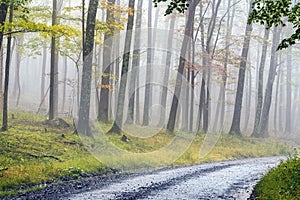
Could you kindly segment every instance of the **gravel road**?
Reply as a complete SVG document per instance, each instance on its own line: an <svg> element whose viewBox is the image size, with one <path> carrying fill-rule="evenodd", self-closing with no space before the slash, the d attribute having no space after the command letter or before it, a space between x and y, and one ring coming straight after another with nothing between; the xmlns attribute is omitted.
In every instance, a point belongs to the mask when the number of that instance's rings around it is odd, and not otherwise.
<svg viewBox="0 0 300 200"><path fill-rule="evenodd" d="M167 169L124 177L119 180L117 179L110 181L106 184L105 183L97 189L91 191L83 192L64 197L60 199L78 200L97 199L101 200L110 199L122 200L129 199L148 199L159 200L168 199L172 200L177 199L183 200L202 199L249 199L253 187L263 174L279 163L282 157L270 157L268 158L256 158L212 163L183 167L179 167L171 169Z"/></svg>

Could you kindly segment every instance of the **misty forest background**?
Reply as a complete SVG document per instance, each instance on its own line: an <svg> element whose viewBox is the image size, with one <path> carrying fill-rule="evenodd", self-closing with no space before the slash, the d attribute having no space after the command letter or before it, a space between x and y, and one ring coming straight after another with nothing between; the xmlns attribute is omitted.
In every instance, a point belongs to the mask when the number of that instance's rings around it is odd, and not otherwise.
<svg viewBox="0 0 300 200"><path fill-rule="evenodd" d="M122 1L118 0L99 1L95 0L86 1L56 0L50 1L2 0L0 7L1 38L0 77L1 103L3 103L3 118L2 131L9 127L9 111L19 110L45 114L45 118L69 117L77 120L77 130L90 136L91 132L88 120L95 120L113 124L111 132L121 133L121 123L150 127L163 127L172 132L179 130L187 132L244 134L259 137L296 135L300 128L297 123L300 119L300 72L299 45L276 51L281 40L288 37L294 32L290 25L273 27L266 29L264 24L247 24L252 2L247 0L193 0L187 11L180 14L175 12L165 16L167 5L162 3L155 7L153 1L139 0ZM8 101L9 105L8 111L6 106Z"/></svg>

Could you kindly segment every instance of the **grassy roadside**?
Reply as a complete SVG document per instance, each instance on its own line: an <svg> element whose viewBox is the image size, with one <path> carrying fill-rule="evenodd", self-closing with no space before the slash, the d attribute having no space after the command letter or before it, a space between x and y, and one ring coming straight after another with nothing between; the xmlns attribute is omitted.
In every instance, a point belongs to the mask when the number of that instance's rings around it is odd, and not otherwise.
<svg viewBox="0 0 300 200"><path fill-rule="evenodd" d="M283 162L277 167L273 169L262 178L255 187L254 192L255 199L259 199L263 200L266 199L275 200L279 199L284 200L300 200L300 158L298 154L296 154L288 159L287 161Z"/></svg>
<svg viewBox="0 0 300 200"><path fill-rule="evenodd" d="M73 133L72 128L60 128L50 127L44 124L44 116L35 115L27 113L14 113L14 119L10 119L10 124L9 131L0 133L0 197L21 192L38 189L42 188L44 184L55 180L62 180L76 179L86 174L95 173L104 173L111 170L95 158L86 150L79 136ZM289 153L289 148L285 145L269 139L256 139L245 137L237 137L225 135L221 136L213 150L205 158L199 159L199 151L204 139L204 135L198 135L194 139L191 145L185 153L172 164L177 165L193 164L203 162L226 160L238 158L283 155ZM110 135L109 137L112 142L123 149L134 152L150 152L163 146L171 140L173 136L167 135L162 131L154 136L147 139L142 139L128 136L130 142L125 142L121 141L121 136L117 135Z"/></svg>

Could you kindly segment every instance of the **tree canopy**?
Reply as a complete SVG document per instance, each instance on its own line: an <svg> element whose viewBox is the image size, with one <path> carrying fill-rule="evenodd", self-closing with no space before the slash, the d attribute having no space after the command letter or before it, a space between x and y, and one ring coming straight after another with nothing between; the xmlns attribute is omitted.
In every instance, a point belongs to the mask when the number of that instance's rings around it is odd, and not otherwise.
<svg viewBox="0 0 300 200"><path fill-rule="evenodd" d="M250 15L248 23L256 22L264 25L265 24L267 28L280 25L285 26L290 23L295 31L290 37L283 39L278 47L278 50L283 49L295 44L296 42L300 40L300 2L296 3L293 3L292 0L255 0L252 5L253 9ZM153 0L156 7L160 2L165 2L169 3L166 12L165 10L165 15L171 14L175 9L182 14L188 8L190 0Z"/></svg>
<svg viewBox="0 0 300 200"><path fill-rule="evenodd" d="M267 28L280 25L285 26L288 24L291 24L295 32L288 38L283 39L279 46L278 45L278 50L283 49L295 44L297 40L300 41L300 3L293 4L291 0L275 0L277 1L269 0L255 0L253 4L253 10L250 16L248 23L256 22L264 25L265 24Z"/></svg>

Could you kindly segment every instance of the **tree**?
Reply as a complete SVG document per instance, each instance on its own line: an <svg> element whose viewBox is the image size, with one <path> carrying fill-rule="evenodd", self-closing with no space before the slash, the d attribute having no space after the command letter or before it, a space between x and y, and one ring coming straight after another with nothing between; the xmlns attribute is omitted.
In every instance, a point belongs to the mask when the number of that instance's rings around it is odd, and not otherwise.
<svg viewBox="0 0 300 200"><path fill-rule="evenodd" d="M196 8L200 1L201 0L193 0L189 8L188 18L185 27L185 35L184 39L182 43L178 70L176 80L176 84L174 93L172 101L170 113L169 118L167 125L167 130L171 133L175 132L174 131L175 124L178 106L178 98L180 97L182 82L182 77L184 68L186 61L184 57L187 50L188 45L189 41L189 37L191 37L191 35L192 31L191 31L194 20L195 12Z"/></svg>
<svg viewBox="0 0 300 200"><path fill-rule="evenodd" d="M88 14L87 19L85 36L83 52L83 64L82 79L80 99L79 117L78 126L78 131L83 134L89 135L90 137L91 133L89 125L90 103L91 89L92 69L92 65L94 45L95 26L96 22L96 16L98 4L98 0L90 0L88 10Z"/></svg>
<svg viewBox="0 0 300 200"><path fill-rule="evenodd" d="M108 28L110 29L104 34L103 60L103 65L104 71L102 75L101 88L100 96L100 100L98 108L98 115L97 117L99 121L104 121L102 122L108 123L109 107L109 99L111 72L112 71L111 54L113 43L112 37L113 35L113 26ZM113 23L114 18L113 11L114 10L112 10L108 8L106 12L106 24ZM109 0L108 2L109 6L114 6L115 2L115 0Z"/></svg>
<svg viewBox="0 0 300 200"><path fill-rule="evenodd" d="M171 63L172 53L170 52L173 47L173 41L175 25L176 17L177 16L173 15L170 20L168 37L167 50L168 50L166 58L165 69L164 73L162 74L164 75L163 80L163 86L161 94L160 104L162 107L160 114L159 126L163 126L165 123L166 114L167 96L168 90L167 92L168 87L168 83L170 74Z"/></svg>
<svg viewBox="0 0 300 200"><path fill-rule="evenodd" d="M136 14L135 30L134 47L132 63L132 72L130 77L129 88L129 94L130 94L128 106L128 111L126 123L128 124L132 124L134 119L134 104L135 98L137 102L136 107L138 107L138 98L139 94L138 91L135 91L135 86L137 85L138 81L138 68L140 61L140 56L141 50L140 52L141 34L142 16L142 12L143 0L139 0L137 6L138 10ZM139 116L140 115L136 115L136 122L138 122ZM138 109L136 109L137 113Z"/></svg>
<svg viewBox="0 0 300 200"><path fill-rule="evenodd" d="M255 115L254 128L252 134L253 137L257 137L259 134L258 132L259 128L261 113L263 101L263 86L264 74L264 70L266 59L268 43L269 33L269 29L266 29L264 35L264 39L263 44L261 57L259 69L258 78L258 83L257 98L257 102Z"/></svg>
<svg viewBox="0 0 300 200"><path fill-rule="evenodd" d="M229 134L237 135L241 135L240 124L241 114L242 104L244 89L245 77L246 67L248 55L249 48L252 29L252 24L247 24L245 31L245 35L243 44L241 60L239 68L238 83L236 94L235 104L234 109L234 113L232 122ZM249 14L251 13L252 7L250 6L250 9ZM251 5L252 3L249 4Z"/></svg>
<svg viewBox="0 0 300 200"><path fill-rule="evenodd" d="M261 120L259 125L259 129L258 134L259 132L259 137L268 137L268 133L269 115L272 99L273 84L275 79L277 66L277 58L276 49L278 45L279 42L281 29L278 29L281 27L275 27L274 29L271 54L270 63L269 75L268 78L265 92L263 108L262 109Z"/></svg>
<svg viewBox="0 0 300 200"><path fill-rule="evenodd" d="M256 0L251 2L253 10L250 15L248 22L250 24L253 22L260 22L263 26L266 22L268 28L272 27L273 25L277 26L281 24L281 25L285 26L286 24L285 20L286 18L288 23L292 24L294 29L294 33L289 37L282 40L277 49L283 49L295 44L296 42L300 40L300 14L299 16L300 8L300 2L295 2L292 6L292 0ZM170 1L167 9L165 15L171 14L175 10L180 12L184 12L190 4L190 0L154 0L155 7L161 2L165 2Z"/></svg>
<svg viewBox="0 0 300 200"><path fill-rule="evenodd" d="M52 34L51 41L51 49L50 68L50 89L49 108L49 120L50 120L54 119L57 115L58 109L58 54L56 49L57 41L56 36ZM57 24L58 3L57 0L53 0L52 22L52 26L58 25Z"/></svg>
<svg viewBox="0 0 300 200"><path fill-rule="evenodd" d="M287 70L286 93L286 115L285 132L287 133L291 133L292 126L291 121L292 123L291 115L292 117L292 87L291 89L292 81L292 51L293 50L289 49L289 52L287 56L287 66L286 64Z"/></svg>
<svg viewBox="0 0 300 200"><path fill-rule="evenodd" d="M2 127L2 131L7 131L8 129L8 92L9 80L9 76L11 57L11 47L12 35L10 32L7 37L7 50L5 68L5 76L4 85L3 104L3 112ZM13 21L13 11L14 7L13 2L11 2L9 8L9 23L12 23Z"/></svg>
<svg viewBox="0 0 300 200"><path fill-rule="evenodd" d="M151 70L152 64L152 47L151 49L153 36L152 33L152 1L150 0L148 4L148 35L147 39L148 44L147 53L147 64L146 77L145 90L144 105L143 120L142 125L145 126L149 125L149 119L151 103L152 101L151 102L152 94L151 96L152 89L151 84L152 68Z"/></svg>
<svg viewBox="0 0 300 200"><path fill-rule="evenodd" d="M267 28L280 25L286 26L286 22L287 23L291 24L294 29L294 33L289 37L282 40L277 49L278 50L283 49L295 44L296 42L300 40L300 14L299 16L300 8L300 1L292 5L292 0L276 0L272 1L266 0L255 0L253 4L253 10L249 18L249 23L256 22L267 25Z"/></svg>
<svg viewBox="0 0 300 200"><path fill-rule="evenodd" d="M1 1L0 8L0 23L1 27L0 32L0 47L2 48L3 39L4 31L4 24L6 20L8 8L8 3L5 1Z"/></svg>
<svg viewBox="0 0 300 200"><path fill-rule="evenodd" d="M116 118L111 129L107 132L112 133L120 134L122 130L123 115L125 99L126 86L127 80L127 76L130 58L130 53L132 37L132 32L134 21L134 10L135 0L129 0L129 7L131 11L132 12L128 12L128 19L126 32L125 41L124 51L123 58L121 76L121 82L119 92L117 108Z"/></svg>

